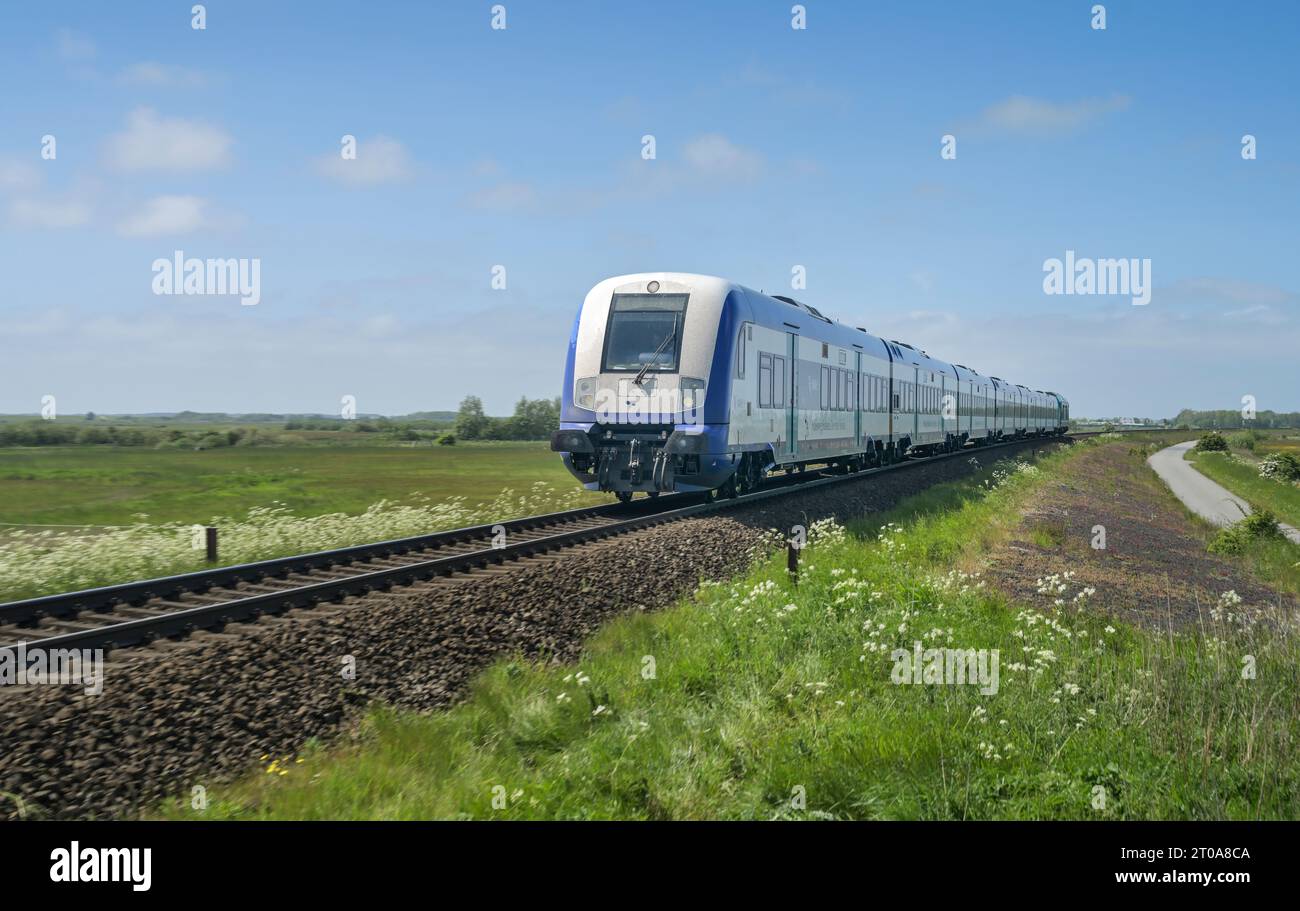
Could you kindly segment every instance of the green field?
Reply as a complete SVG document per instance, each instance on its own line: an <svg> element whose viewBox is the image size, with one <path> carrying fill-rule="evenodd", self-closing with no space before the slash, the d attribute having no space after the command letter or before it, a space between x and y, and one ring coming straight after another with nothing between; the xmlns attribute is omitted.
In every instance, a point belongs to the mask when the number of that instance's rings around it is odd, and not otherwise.
<svg viewBox="0 0 1300 911"><path fill-rule="evenodd" d="M55 446L0 449L0 602L198 570L205 566L201 540L195 545L194 526L212 524L219 528L219 563L228 565L424 534L608 501L610 497L585 492L543 442L483 442L451 446L339 445L225 447L206 450L105 446Z"/></svg>
<svg viewBox="0 0 1300 911"><path fill-rule="evenodd" d="M122 525L138 521L143 514L152 522L204 523L216 516L242 515L252 508L280 501L295 515L309 516L335 512L360 513L379 499L404 500L416 493L435 500L461 495L469 507L490 502L505 488L525 488L540 479L567 490L579 487L544 442L498 442L416 447L372 446L229 447L204 451L93 446L36 447L0 449L0 522L19 524L90 525ZM591 495L593 501L609 499Z"/></svg>

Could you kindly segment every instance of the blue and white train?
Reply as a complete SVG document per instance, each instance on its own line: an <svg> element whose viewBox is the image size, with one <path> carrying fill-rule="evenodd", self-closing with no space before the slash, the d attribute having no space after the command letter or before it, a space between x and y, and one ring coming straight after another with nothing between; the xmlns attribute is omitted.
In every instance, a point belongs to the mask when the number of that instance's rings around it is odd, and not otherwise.
<svg viewBox="0 0 1300 911"><path fill-rule="evenodd" d="M767 295L714 276L661 272L619 276L600 282L587 295L573 326L565 367L560 429L552 435L551 447L587 489L613 492L625 502L636 492L695 491L732 496L755 489L770 472L801 470L809 464L830 464L850 471L1014 437L1060 435L1068 430L1069 404L1061 394L1035 390L937 359L904 342L889 341L829 319L813 307L787 297Z"/></svg>

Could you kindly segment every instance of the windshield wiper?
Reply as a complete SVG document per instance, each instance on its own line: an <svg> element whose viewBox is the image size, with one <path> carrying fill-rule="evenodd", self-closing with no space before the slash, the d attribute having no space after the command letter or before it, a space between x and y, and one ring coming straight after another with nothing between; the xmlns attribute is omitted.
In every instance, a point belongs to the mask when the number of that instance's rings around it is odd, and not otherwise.
<svg viewBox="0 0 1300 911"><path fill-rule="evenodd" d="M634 379L634 384L640 386L646 374L650 368L667 346L675 337L676 331L675 326L660 344L651 357L642 367Z"/></svg>

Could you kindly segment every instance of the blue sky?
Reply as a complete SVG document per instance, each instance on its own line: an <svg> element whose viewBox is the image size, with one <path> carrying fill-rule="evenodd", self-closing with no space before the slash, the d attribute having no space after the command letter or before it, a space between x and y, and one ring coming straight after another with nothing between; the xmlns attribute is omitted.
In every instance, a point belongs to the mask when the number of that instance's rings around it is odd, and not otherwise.
<svg viewBox="0 0 1300 911"><path fill-rule="evenodd" d="M1300 286L1295 271L1300 199L1300 4L1239 3L1201 9L1177 2L1106 3L1106 30L1090 28L1092 2L958 3L807 2L807 29L791 29L791 2L601 3L506 0L507 29L491 29L491 2L207 3L207 29L191 29L191 3L5 3L0 21L0 256L7 292L0 301L0 412L34 412L53 393L61 411L336 411L344 394L364 413L450 408L472 393L500 414L518 398L557 395L571 317L588 287L609 274L659 269L713 273L775 293L789 293L792 266L805 266L808 288L793 294L846 321L990 373L1067 394L1079 414L1171 415L1181 407L1234 408L1250 393L1262 408L1300 409ZM260 258L261 303L243 308L233 296L154 296L151 263L179 249L199 258ZM1046 296L1042 264L1069 249L1081 257L1151 259L1152 303L1135 308L1127 296ZM344 133L358 138L357 160L339 158ZM1242 160L1241 137L1255 135L1259 157ZM957 158L940 158L942 135L956 136ZM657 158L641 159L642 135L655 135ZM491 288L492 266L506 266L507 289ZM42 136L55 136L57 159L41 159Z"/></svg>

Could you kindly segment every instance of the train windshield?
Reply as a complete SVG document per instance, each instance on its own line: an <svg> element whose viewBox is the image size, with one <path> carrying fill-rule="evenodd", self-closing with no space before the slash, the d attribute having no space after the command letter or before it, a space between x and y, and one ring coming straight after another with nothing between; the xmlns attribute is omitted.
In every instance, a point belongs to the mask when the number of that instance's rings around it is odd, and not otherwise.
<svg viewBox="0 0 1300 911"><path fill-rule="evenodd" d="M610 372L628 371L677 372L682 338L682 328L688 294L615 294L612 301L605 343L603 371Z"/></svg>

